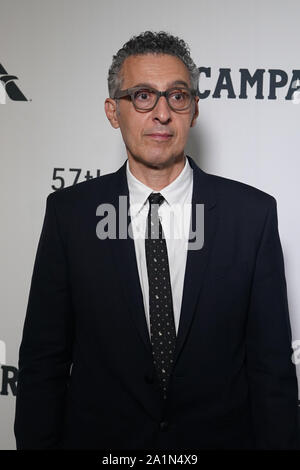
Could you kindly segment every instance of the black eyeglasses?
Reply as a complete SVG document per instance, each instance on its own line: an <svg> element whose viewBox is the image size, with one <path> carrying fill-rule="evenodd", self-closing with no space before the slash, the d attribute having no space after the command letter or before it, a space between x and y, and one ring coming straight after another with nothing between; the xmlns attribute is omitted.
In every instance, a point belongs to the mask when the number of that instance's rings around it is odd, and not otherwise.
<svg viewBox="0 0 300 470"><path fill-rule="evenodd" d="M116 92L114 99L117 99L130 96L132 102L136 110L143 111L148 111L153 110L161 96L165 97L170 108L174 111L183 111L189 108L196 93L196 91L185 87L174 87L164 91L159 91L153 88L143 87L139 86Z"/></svg>

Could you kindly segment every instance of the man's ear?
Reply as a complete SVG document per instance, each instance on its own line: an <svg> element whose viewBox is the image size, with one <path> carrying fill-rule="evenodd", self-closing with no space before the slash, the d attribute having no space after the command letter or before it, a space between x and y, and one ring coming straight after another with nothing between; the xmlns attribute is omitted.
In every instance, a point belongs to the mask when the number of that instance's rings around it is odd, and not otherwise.
<svg viewBox="0 0 300 470"><path fill-rule="evenodd" d="M198 106L199 96L196 96L195 98L194 111L190 126L190 127L194 127L194 126L196 123L197 118L199 114L199 110Z"/></svg>
<svg viewBox="0 0 300 470"><path fill-rule="evenodd" d="M115 129L119 128L118 114L117 109L117 101L111 98L107 98L105 101L105 112L107 117L111 124Z"/></svg>

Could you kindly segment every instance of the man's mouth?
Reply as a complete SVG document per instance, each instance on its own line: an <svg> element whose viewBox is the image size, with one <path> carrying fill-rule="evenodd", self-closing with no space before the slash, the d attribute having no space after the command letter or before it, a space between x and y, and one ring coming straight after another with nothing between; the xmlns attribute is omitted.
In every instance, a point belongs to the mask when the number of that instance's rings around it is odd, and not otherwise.
<svg viewBox="0 0 300 470"><path fill-rule="evenodd" d="M166 133L149 133L151 134L146 134L146 136L158 141L162 141L169 140L172 136L172 134Z"/></svg>

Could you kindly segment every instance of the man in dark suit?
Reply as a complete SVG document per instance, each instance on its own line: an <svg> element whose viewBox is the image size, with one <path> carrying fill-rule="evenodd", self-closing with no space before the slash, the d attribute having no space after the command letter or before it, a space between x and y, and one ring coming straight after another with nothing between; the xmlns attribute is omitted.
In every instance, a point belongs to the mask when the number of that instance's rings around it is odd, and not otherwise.
<svg viewBox="0 0 300 470"><path fill-rule="evenodd" d="M183 41L167 34L146 32L127 42L114 58L109 74L110 97L104 102L107 117L114 128L120 128L129 158L118 171L48 195L44 223L36 257L20 353L15 428L18 449L293 449L297 447L297 378L292 360L291 335L282 251L278 232L276 202L272 196L245 184L205 173L184 152L189 130L195 123L198 115L198 71ZM181 236L175 237L181 227Z"/></svg>

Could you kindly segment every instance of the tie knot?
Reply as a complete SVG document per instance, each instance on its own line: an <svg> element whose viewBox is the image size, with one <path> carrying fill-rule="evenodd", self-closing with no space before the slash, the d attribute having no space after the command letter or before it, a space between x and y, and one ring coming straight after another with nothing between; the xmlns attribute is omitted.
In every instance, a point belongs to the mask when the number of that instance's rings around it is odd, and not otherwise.
<svg viewBox="0 0 300 470"><path fill-rule="evenodd" d="M159 193L151 193L148 198L149 200L150 205L155 204L161 205L164 200L164 196L163 196Z"/></svg>

